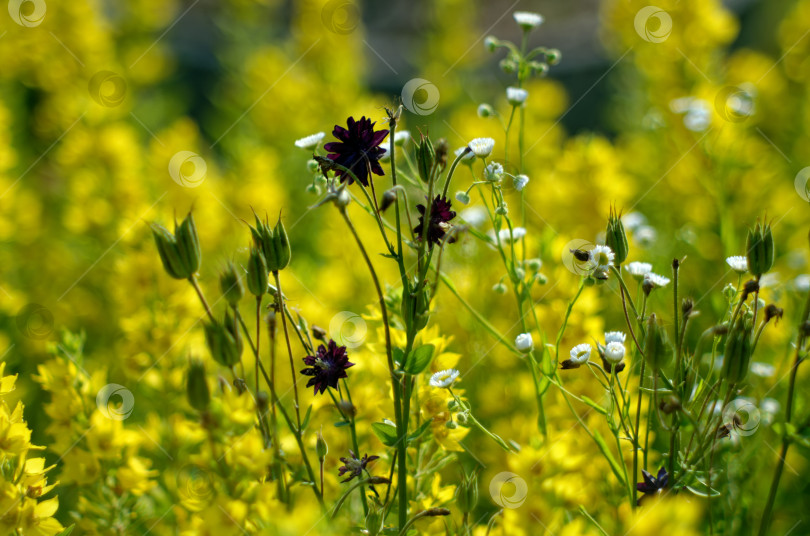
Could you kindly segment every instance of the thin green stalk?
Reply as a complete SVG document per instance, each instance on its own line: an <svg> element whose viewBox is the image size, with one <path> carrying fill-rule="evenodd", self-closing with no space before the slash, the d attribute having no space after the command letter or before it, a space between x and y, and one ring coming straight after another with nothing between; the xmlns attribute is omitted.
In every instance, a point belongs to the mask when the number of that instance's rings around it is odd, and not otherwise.
<svg viewBox="0 0 810 536"><path fill-rule="evenodd" d="M383 321L386 343L386 352L394 399L395 421L398 434L397 448L399 461L398 469L399 517L400 530L406 523L408 502L407 493L407 447L406 443L407 431L403 426L401 394L402 381L397 378L393 358L393 350L390 332L390 328L385 298L372 262L361 240L344 207L338 208L359 248L368 268L377 293Z"/></svg>
<svg viewBox="0 0 810 536"><path fill-rule="evenodd" d="M791 422L796 380L798 368L802 361L801 353L807 333L806 325L810 314L810 293L808 296L799 325L799 330L791 372L787 397L785 417L786 428ZM790 437L785 429L781 450L761 521L758 536L763 536L767 533L778 488L790 444Z"/></svg>

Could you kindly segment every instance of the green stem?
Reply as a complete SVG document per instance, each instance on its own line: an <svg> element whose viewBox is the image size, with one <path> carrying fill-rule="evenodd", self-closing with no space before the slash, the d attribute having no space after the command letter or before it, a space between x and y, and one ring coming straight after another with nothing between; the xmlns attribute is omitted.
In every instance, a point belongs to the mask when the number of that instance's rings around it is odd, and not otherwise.
<svg viewBox="0 0 810 536"><path fill-rule="evenodd" d="M403 386L401 380L397 379L393 358L393 352L387 308L381 286L372 262L361 240L344 207L340 207L339 210L355 240L368 268L377 293L384 326L387 359L394 399L395 418L398 434L397 449L399 462L398 468L399 520L400 529L406 524L408 500L407 495L407 446L405 440L408 431L403 427L401 392Z"/></svg>
<svg viewBox="0 0 810 536"><path fill-rule="evenodd" d="M810 315L810 293L808 296L799 325L799 331L789 383L785 417L785 428L780 455L777 464L759 529L759 536L764 536L768 530L779 484L785 463L785 459L790 445L790 439L787 428L791 421L795 390L795 386L798 368L802 361L801 352L807 332L806 324Z"/></svg>

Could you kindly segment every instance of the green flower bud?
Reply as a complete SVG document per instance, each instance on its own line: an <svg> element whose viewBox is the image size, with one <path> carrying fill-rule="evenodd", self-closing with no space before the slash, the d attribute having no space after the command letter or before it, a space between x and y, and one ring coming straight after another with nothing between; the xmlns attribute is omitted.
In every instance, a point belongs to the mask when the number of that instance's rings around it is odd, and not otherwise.
<svg viewBox="0 0 810 536"><path fill-rule="evenodd" d="M758 278L771 269L774 263L775 252L775 248L770 225L767 223L762 224L758 221L754 229L748 232L746 244L747 259L750 272Z"/></svg>
<svg viewBox="0 0 810 536"><path fill-rule="evenodd" d="M478 106L477 113L479 117L483 118L487 118L493 116L495 112L491 105L483 103Z"/></svg>
<svg viewBox="0 0 810 536"><path fill-rule="evenodd" d="M201 251L195 223L192 213L190 211L187 216L175 230L176 239L178 251L182 260L185 272L190 276L194 274L199 270L201 263Z"/></svg>
<svg viewBox="0 0 810 536"><path fill-rule="evenodd" d="M210 392L208 387L204 365L200 359L192 359L190 362L187 377L187 395L190 405L196 410L200 412L205 412L210 402Z"/></svg>
<svg viewBox="0 0 810 536"><path fill-rule="evenodd" d="M306 192L312 195L318 196L321 192L321 190L319 186L315 184L309 184L306 188Z"/></svg>
<svg viewBox="0 0 810 536"><path fill-rule="evenodd" d="M256 247L260 249L264 257L267 267L270 272L276 272L282 270L289 264L291 256L291 251L288 237L280 216L275 227L271 229L267 222L263 222L255 214L256 227L251 227L251 231Z"/></svg>
<svg viewBox="0 0 810 536"><path fill-rule="evenodd" d="M204 325L205 339L214 360L221 365L229 368L234 366L240 361L243 349L243 342L234 318L228 309L222 323L216 321L212 322L208 322Z"/></svg>
<svg viewBox="0 0 810 536"><path fill-rule="evenodd" d="M561 58L561 52L557 49L548 49L545 54L546 59L549 65L556 65L560 62Z"/></svg>
<svg viewBox="0 0 810 536"><path fill-rule="evenodd" d="M421 134L420 142L416 152L417 166L420 177L426 184L432 176L436 163L436 154L435 149L429 137Z"/></svg>
<svg viewBox="0 0 810 536"><path fill-rule="evenodd" d="M187 272L178 248L176 239L172 233L162 226L156 223L151 223L150 225L157 248L164 268L169 275L176 279L186 279L193 274Z"/></svg>
<svg viewBox="0 0 810 536"><path fill-rule="evenodd" d="M237 305L244 295L244 288L233 263L229 261L220 276L220 288L227 302L231 305Z"/></svg>
<svg viewBox="0 0 810 536"><path fill-rule="evenodd" d="M751 330L745 328L745 323L739 320L729 334L726 343L723 360L722 375L731 385L743 381L748 372L752 348Z"/></svg>
<svg viewBox="0 0 810 536"><path fill-rule="evenodd" d="M647 322L647 331L644 346L644 357L648 365L656 371L667 365L672 356L672 350L665 330L657 320L655 314L651 314Z"/></svg>
<svg viewBox="0 0 810 536"><path fill-rule="evenodd" d="M315 173L319 173L320 170L319 165L317 161L313 159L311 159L307 161L307 168L309 172L315 174Z"/></svg>
<svg viewBox="0 0 810 536"><path fill-rule="evenodd" d="M525 264L526 268L532 273L538 272L542 267L542 260L535 258L533 259L526 259Z"/></svg>
<svg viewBox="0 0 810 536"><path fill-rule="evenodd" d="M508 58L504 58L498 63L503 72L507 74L513 74L517 68L517 64L512 60Z"/></svg>
<svg viewBox="0 0 810 536"><path fill-rule="evenodd" d="M322 434L322 431L318 431L316 441L316 453L319 461L323 462L328 452L328 446Z"/></svg>
<svg viewBox="0 0 810 536"><path fill-rule="evenodd" d="M422 285L421 289L415 296L403 291L401 305L401 314L403 319L407 325L413 325L419 330L423 329L428 323L430 314L429 310L430 300L430 293L428 285Z"/></svg>
<svg viewBox="0 0 810 536"><path fill-rule="evenodd" d="M499 44L499 40L493 36L487 36L484 40L484 45L486 50L490 52L494 52Z"/></svg>
<svg viewBox="0 0 810 536"><path fill-rule="evenodd" d="M614 262L616 266L621 265L626 259L628 255L629 249L628 243L624 227L619 214L611 207L606 231L605 244L615 253Z"/></svg>
<svg viewBox="0 0 810 536"><path fill-rule="evenodd" d="M269 271L263 255L260 250L255 247L251 247L247 267L247 284L249 292L257 297L261 296L267 292L268 286L268 277Z"/></svg>
<svg viewBox="0 0 810 536"><path fill-rule="evenodd" d="M383 517L381 508L372 503L373 504L369 504L369 510L365 520L365 526L368 536L377 536L382 532L383 524Z"/></svg>
<svg viewBox="0 0 810 536"><path fill-rule="evenodd" d="M477 475L474 473L464 477L459 484L456 490L456 503L461 511L461 512L466 514L472 512L475 508L478 502L478 484Z"/></svg>

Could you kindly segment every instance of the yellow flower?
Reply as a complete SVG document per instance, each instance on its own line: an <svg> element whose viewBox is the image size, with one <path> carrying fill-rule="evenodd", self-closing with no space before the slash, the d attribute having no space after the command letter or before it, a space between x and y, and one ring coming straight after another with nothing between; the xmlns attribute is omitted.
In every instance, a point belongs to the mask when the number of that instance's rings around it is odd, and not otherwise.
<svg viewBox="0 0 810 536"><path fill-rule="evenodd" d="M130 456L127 461L127 465L118 469L116 476L119 485L121 489L137 496L141 495L145 493L155 486L155 482L149 479L159 475L158 470L151 470L148 468L151 463L150 461L137 456Z"/></svg>

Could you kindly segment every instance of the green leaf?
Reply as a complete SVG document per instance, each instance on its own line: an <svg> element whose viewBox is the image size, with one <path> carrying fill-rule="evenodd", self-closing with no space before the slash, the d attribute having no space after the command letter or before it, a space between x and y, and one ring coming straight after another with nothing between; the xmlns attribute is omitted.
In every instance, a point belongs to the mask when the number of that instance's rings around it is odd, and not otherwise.
<svg viewBox="0 0 810 536"><path fill-rule="evenodd" d="M306 413L301 425L301 431L302 431L306 430L310 420L312 411L312 406L309 406Z"/></svg>
<svg viewBox="0 0 810 536"><path fill-rule="evenodd" d="M75 528L75 524L72 525L66 528L57 535L55 536L68 536L72 533L74 528Z"/></svg>
<svg viewBox="0 0 810 536"><path fill-rule="evenodd" d="M598 431L594 430L592 433L594 439L603 455L608 462L612 470L619 481L622 485L626 485L626 483L623 475L622 466L616 461L605 440Z"/></svg>
<svg viewBox="0 0 810 536"><path fill-rule="evenodd" d="M413 441L417 439L424 434L426 430L431 426L432 420L426 420L422 425L407 437L407 442Z"/></svg>
<svg viewBox="0 0 810 536"><path fill-rule="evenodd" d="M586 396L581 396L582 400L589 406L598 412L604 415L608 414L607 410L591 399Z"/></svg>
<svg viewBox="0 0 810 536"><path fill-rule="evenodd" d="M339 422L335 422L334 425L336 427L342 427L347 426L351 423L348 421L337 421Z"/></svg>
<svg viewBox="0 0 810 536"><path fill-rule="evenodd" d="M410 352L405 360L403 368L408 374L419 374L425 370L431 362L435 348L432 344L426 344Z"/></svg>
<svg viewBox="0 0 810 536"><path fill-rule="evenodd" d="M397 365L401 368L403 364L404 351L400 348L396 347L397 348L393 348L392 355L394 361L396 365Z"/></svg>
<svg viewBox="0 0 810 536"><path fill-rule="evenodd" d="M390 447L396 445L398 438L396 427L390 424L383 422L379 423L372 423L371 427L373 431L383 444Z"/></svg>

